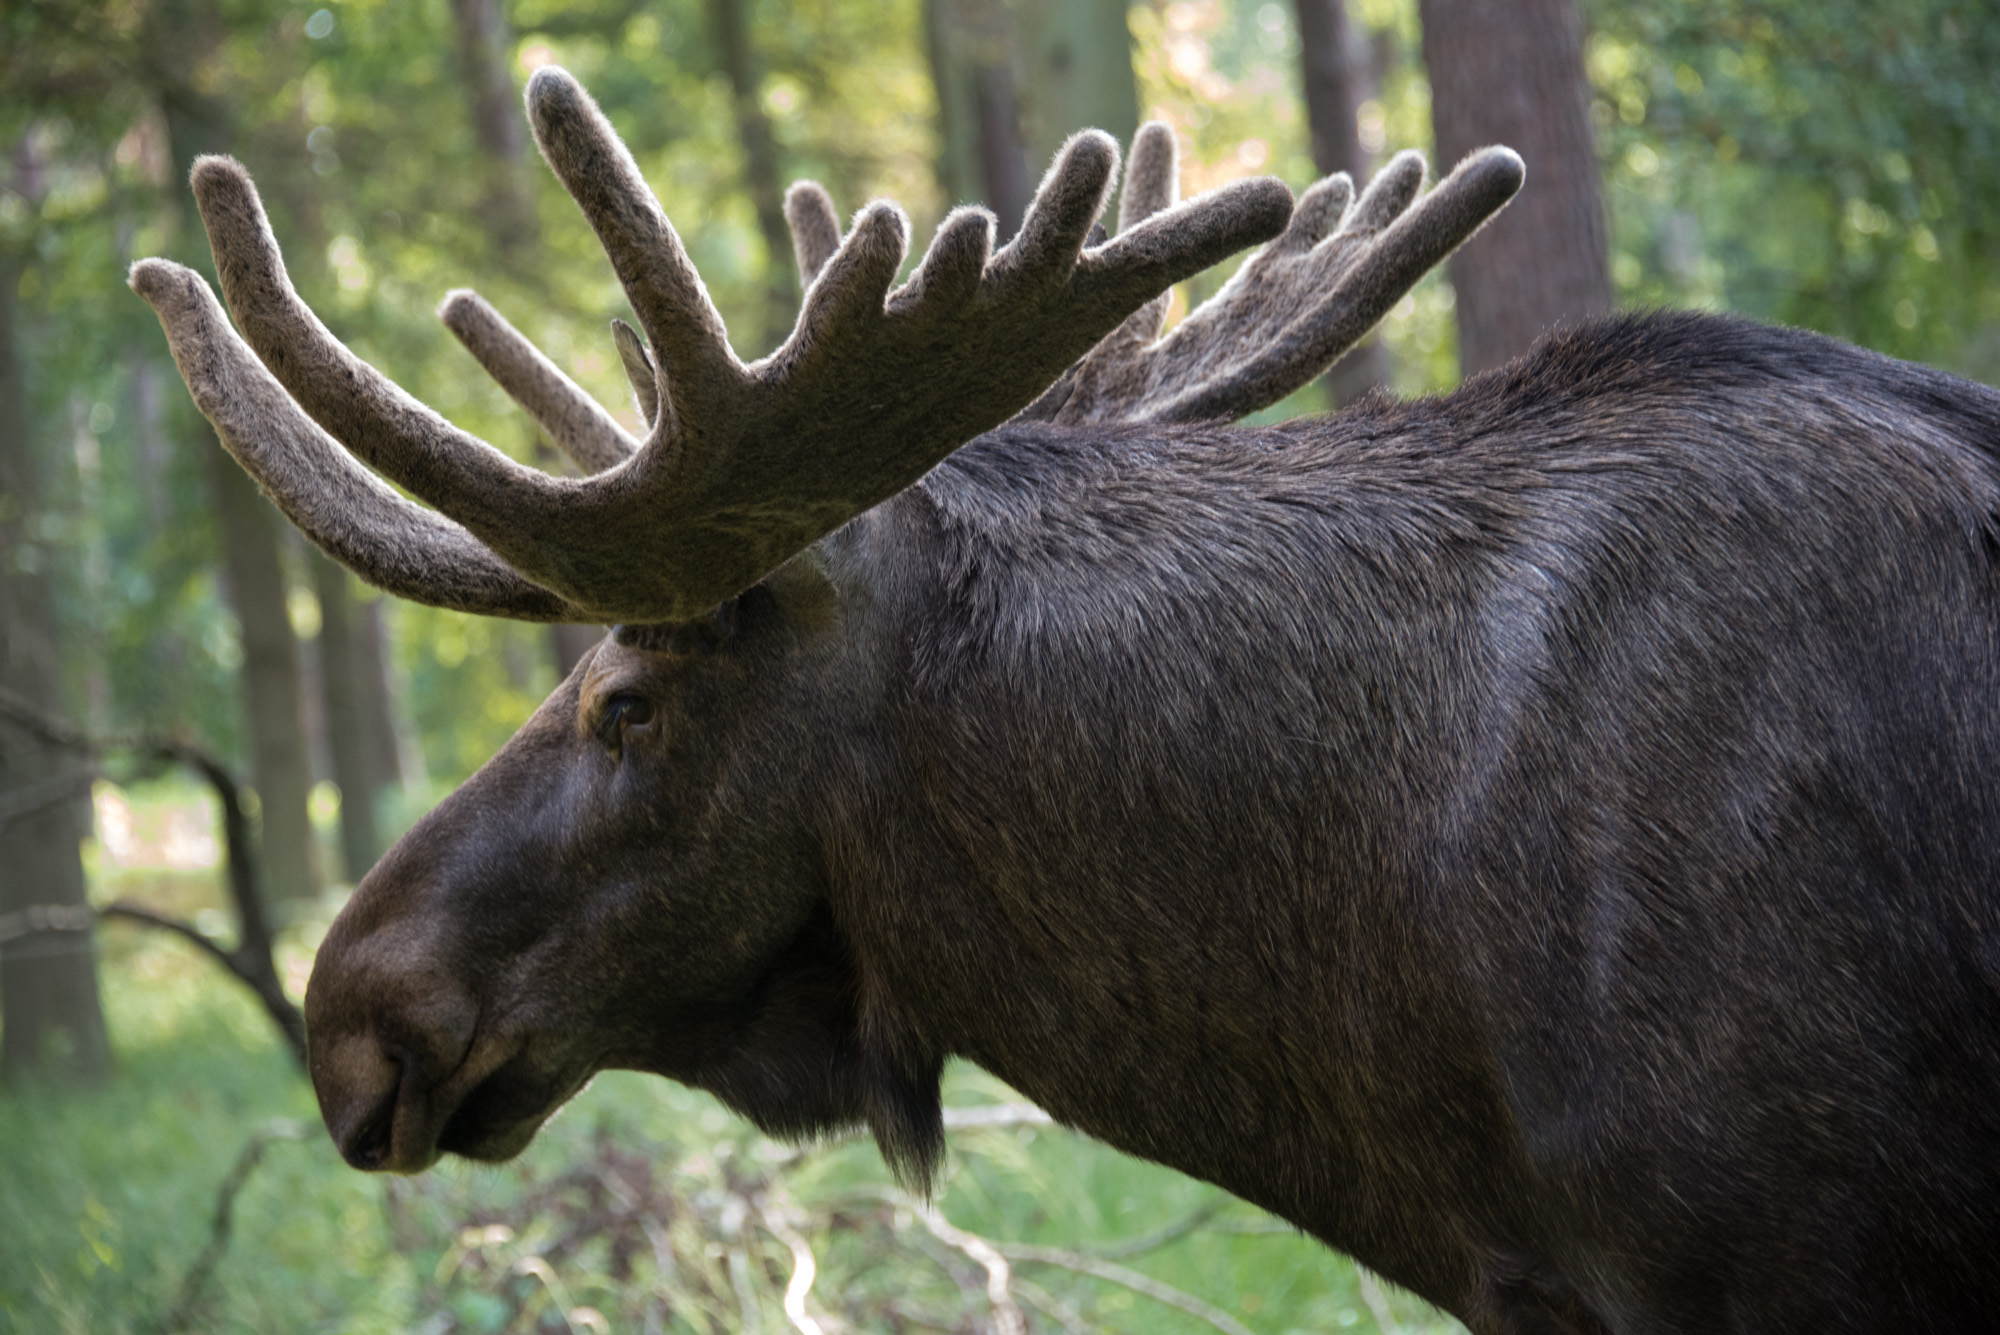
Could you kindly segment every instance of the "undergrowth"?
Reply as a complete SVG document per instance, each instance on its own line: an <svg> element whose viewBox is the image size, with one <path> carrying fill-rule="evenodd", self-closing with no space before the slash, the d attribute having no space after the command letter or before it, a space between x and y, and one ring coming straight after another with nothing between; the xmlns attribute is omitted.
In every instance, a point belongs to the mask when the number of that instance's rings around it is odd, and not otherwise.
<svg viewBox="0 0 2000 1335"><path fill-rule="evenodd" d="M647 1076L606 1074L559 1115L518 1162L493 1169L449 1163L416 1180L371 1178L345 1168L320 1128L311 1091L249 995L179 941L116 924L99 931L103 996L118 1058L116 1075L96 1089L25 1088L0 1097L0 1331L113 1335L180 1329L217 1332L778 1331L1099 1331L1140 1332L1449 1331L1457 1326L1262 1213L1172 1171L1136 1161L1019 1111L997 1113L998 1125L953 1129L947 1181L932 1211L898 1191L866 1139L798 1149L765 1140L706 1096ZM115 875L110 891L197 913L215 891L199 873ZM948 1106L1010 1104L1012 1093L962 1065L947 1074ZM262 1152L240 1177L226 1237L213 1234L218 1193L254 1140ZM310 917L287 934L296 967L319 932Z"/></svg>

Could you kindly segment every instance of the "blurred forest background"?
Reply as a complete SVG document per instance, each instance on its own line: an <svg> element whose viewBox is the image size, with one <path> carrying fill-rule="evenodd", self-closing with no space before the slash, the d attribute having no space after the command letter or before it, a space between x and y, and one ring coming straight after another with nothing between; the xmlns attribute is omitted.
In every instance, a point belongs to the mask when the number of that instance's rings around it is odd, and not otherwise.
<svg viewBox="0 0 2000 1335"><path fill-rule="evenodd" d="M774 1147L700 1095L634 1076L601 1078L517 1166L382 1183L340 1167L293 1058L297 1004L318 934L385 844L499 747L598 632L475 619L376 596L301 543L222 452L182 388L153 315L122 281L139 256L210 263L184 182L193 155L226 150L252 169L301 292L342 338L424 400L522 459L559 468L554 453L431 315L447 288L472 285L636 427L607 327L623 297L581 217L533 155L518 92L534 67L557 62L581 77L636 153L748 358L780 340L800 298L778 200L792 178L820 179L845 212L884 195L910 210L919 240L952 203L983 199L1009 224L1067 131L1165 119L1181 137L1185 194L1258 172L1294 186L1418 146L1441 168L1486 141L1522 150L1529 186L1498 224L1397 306L1371 342L1272 414L1330 409L1370 387L1426 394L1515 355L1552 320L1618 307L1697 306L1801 325L2000 385L2000 2L1965 0L857 0L0 0L0 1178L0 1330L1422 1330L1452 1323L1242 1204L1054 1129L976 1071L952 1071L953 1169L935 1212L896 1193L868 1144ZM1221 272L1190 282L1177 310L1219 286Z"/></svg>

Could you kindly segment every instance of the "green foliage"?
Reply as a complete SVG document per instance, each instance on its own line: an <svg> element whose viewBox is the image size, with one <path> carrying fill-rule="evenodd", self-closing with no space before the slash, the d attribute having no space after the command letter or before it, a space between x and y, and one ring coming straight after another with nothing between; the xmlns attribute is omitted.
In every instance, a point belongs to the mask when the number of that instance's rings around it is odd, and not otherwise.
<svg viewBox="0 0 2000 1335"><path fill-rule="evenodd" d="M1852 0L1747 4L1739 0L1691 0L1641 7L1600 2L1588 6L1595 27L1588 53L1615 227L1614 277L1624 300L1642 304L1699 304L1814 328L1892 353L1991 380L2000 379L2000 95L2000 9L1989 0L1905 0L1889 7Z"/></svg>
<svg viewBox="0 0 2000 1335"><path fill-rule="evenodd" d="M416 718L425 739L426 764L434 777L453 785L488 760L524 722L556 684L555 664L546 636L538 628L402 603L394 620L397 657L405 664Z"/></svg>
<svg viewBox="0 0 2000 1335"><path fill-rule="evenodd" d="M200 718L219 741L234 742L229 660L235 640L220 629L207 520L194 500L200 476L168 441L195 419L172 369L159 357L157 327L117 281L126 247L152 237L165 165L156 116L130 73L137 51L138 7L124 4L7 6L0 64L9 94L0 98L0 134L8 148L0 185L0 271L14 281L30 419L39 432L44 507L33 544L9 556L50 567L84 696L126 701L119 722L159 728Z"/></svg>

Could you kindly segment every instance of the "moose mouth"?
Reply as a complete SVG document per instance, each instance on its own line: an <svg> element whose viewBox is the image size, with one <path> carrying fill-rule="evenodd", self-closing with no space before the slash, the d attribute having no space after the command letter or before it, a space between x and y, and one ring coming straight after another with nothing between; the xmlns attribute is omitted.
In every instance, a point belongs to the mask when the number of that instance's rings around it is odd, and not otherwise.
<svg viewBox="0 0 2000 1335"><path fill-rule="evenodd" d="M390 1058L397 1069L382 1096L358 1118L327 1118L337 1145L347 1162L357 1169L412 1174L427 1170L443 1153L483 1162L503 1162L524 1150L546 1119L587 1081L593 1068L585 1065L572 1079L535 1069L523 1054L515 1053L459 1094L452 1079L439 1086L426 1081L416 1063Z"/></svg>
<svg viewBox="0 0 2000 1335"><path fill-rule="evenodd" d="M446 1118L436 1138L436 1152L488 1163L504 1162L522 1153L545 1121L589 1080L586 1074L552 1096L549 1083L529 1077L509 1064L475 1087Z"/></svg>

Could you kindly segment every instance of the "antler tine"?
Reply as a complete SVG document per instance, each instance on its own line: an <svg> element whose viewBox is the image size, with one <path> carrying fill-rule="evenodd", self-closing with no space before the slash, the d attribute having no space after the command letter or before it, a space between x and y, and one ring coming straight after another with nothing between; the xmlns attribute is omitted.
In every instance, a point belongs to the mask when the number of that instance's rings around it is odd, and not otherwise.
<svg viewBox="0 0 2000 1335"><path fill-rule="evenodd" d="M1525 169L1512 150L1495 146L1469 155L1446 180L1412 206L1426 171L1422 154L1406 151L1382 169L1357 202L1344 173L1325 178L1301 196L1285 233L1245 263L1225 287L1162 340L1136 352L1109 339L1078 366L1069 394L1046 414L1056 421L1142 420L1163 422L1230 419L1270 405L1311 380L1366 334L1420 278L1470 236L1519 190Z"/></svg>
<svg viewBox="0 0 2000 1335"><path fill-rule="evenodd" d="M884 449L869 459L797 449L781 465L792 486L801 486L808 470L829 468L816 486L851 497L856 511L907 486L951 450L941 439L964 440L1003 421L1021 404L1023 387L1047 385L1089 343L1166 287L1242 247L1244 237L1273 229L1289 211L1289 193L1273 180L1246 181L1151 219L1107 245L1086 251L1084 241L1103 206L1117 155L1109 136L1089 131L1074 137L1057 156L1014 242L989 258L994 220L981 208L958 209L945 219L910 281L883 302L879 295L901 261L901 211L880 204L861 211L855 228L818 272L793 338L753 371L801 421L861 410ZM871 351L856 356L864 331ZM941 401L939 385L956 390Z"/></svg>
<svg viewBox="0 0 2000 1335"><path fill-rule="evenodd" d="M432 605L529 621L562 622L581 620L579 609L521 577L458 525L405 499L380 482L303 413L229 325L208 285L193 271L165 260L147 259L132 265L129 284L158 314L177 365L202 413L213 423L223 444L295 525L327 553L382 589Z"/></svg>
<svg viewBox="0 0 2000 1335"><path fill-rule="evenodd" d="M1341 217L1342 229L1361 239L1380 231L1403 213L1418 196L1428 173L1428 165L1423 154L1415 150L1404 150L1397 153L1370 181L1355 204L1352 214ZM1308 244L1315 244L1319 238L1315 236Z"/></svg>
<svg viewBox="0 0 2000 1335"><path fill-rule="evenodd" d="M296 296L247 175L223 158L198 163L193 180L228 302L251 348L302 409L358 457L450 517L561 606L550 619L603 623L678 620L699 616L857 514L908 486L965 441L1007 419L1126 317L1169 285L1281 230L1292 210L1289 192L1276 180L1246 182L1158 214L1103 247L1083 249L1117 155L1104 135L1075 138L1044 182L1016 243L989 259L991 220L963 210L947 221L913 281L891 299L887 291L902 257L907 224L892 204L869 205L817 275L794 333L773 357L747 367L736 361L691 264L610 126L569 77L544 68L530 83L529 105L544 152L604 241L652 347L621 336L621 355L644 397L650 384L659 413L647 442L627 464L586 479L557 479L521 466L423 407L336 341ZM291 508L310 516L327 467L324 441L293 433L272 448L304 452L263 474ZM373 579L369 560L337 545L330 549ZM227 418L236 408L211 404L212 416Z"/></svg>
<svg viewBox="0 0 2000 1335"><path fill-rule="evenodd" d="M839 248L842 235L837 213L828 192L815 181L800 180L788 189L784 203L784 211L792 238L802 290L809 289L826 263Z"/></svg>
<svg viewBox="0 0 2000 1335"><path fill-rule="evenodd" d="M1179 198L1178 141L1172 129L1162 121L1144 123L1135 134L1121 194L1118 222L1120 236L1128 233L1150 218L1173 206ZM1124 343L1137 347L1159 336L1172 301L1172 292L1166 290L1135 312L1106 340L1106 344Z"/></svg>
<svg viewBox="0 0 2000 1335"><path fill-rule="evenodd" d="M621 319L613 318L610 323L617 351L640 410L650 429L659 416L660 396L657 372L641 337L633 327Z"/></svg>
<svg viewBox="0 0 2000 1335"><path fill-rule="evenodd" d="M669 220L640 174L628 150L585 90L565 70L545 65L531 77L525 94L531 125L544 158L590 222L667 377L668 400L661 407L669 422L677 412L697 416L726 411L745 383L743 367L730 348L722 320Z"/></svg>
<svg viewBox="0 0 2000 1335"><path fill-rule="evenodd" d="M798 377L825 347L830 334L848 332L882 314L889 290L907 252L909 222L899 207L887 201L874 201L857 215L854 226L821 269L807 292L795 328L783 346L762 366L781 367L780 376Z"/></svg>
<svg viewBox="0 0 2000 1335"><path fill-rule="evenodd" d="M1053 419L1083 381L1094 382L1117 377L1114 368L1128 368L1143 359L1145 350L1159 337L1172 302L1172 290L1163 291L1138 309L1079 362L1075 364L1033 404L1017 415L1023 421ZM1158 121L1143 124L1134 137L1126 167L1118 215L1119 234L1124 235L1148 219L1172 206L1178 198L1178 142L1170 126Z"/></svg>
<svg viewBox="0 0 2000 1335"><path fill-rule="evenodd" d="M1134 137L1122 187L1117 227L1121 234L1176 203L1179 197L1178 142L1172 128L1163 121L1150 121L1141 125Z"/></svg>
<svg viewBox="0 0 2000 1335"><path fill-rule="evenodd" d="M1285 330L1335 286L1343 270L1359 259L1365 246L1417 196L1428 169L1423 154L1408 149L1395 155L1350 207L1354 188L1345 173L1334 173L1305 192L1284 234L1246 262L1211 300L1189 315L1162 350L1154 377L1178 378L1168 392L1180 396L1212 379L1216 367L1257 347L1246 336L1250 322L1268 338L1271 330Z"/></svg>
<svg viewBox="0 0 2000 1335"><path fill-rule="evenodd" d="M939 225L931 244L908 281L890 295L890 306L901 313L926 302L939 309L951 309L973 299L993 252L993 243L997 230L997 218L980 206L963 206L953 209Z"/></svg>
<svg viewBox="0 0 2000 1335"><path fill-rule="evenodd" d="M1102 277L1106 298L1121 303L1148 300L1175 284L1243 249L1243 236L1268 228L1267 236L1282 229L1293 207L1289 190L1273 178L1252 178L1234 182L1157 213L1137 227L1084 254L1078 264L1080 280ZM1189 263L1196 256L1204 257L1199 265Z"/></svg>
<svg viewBox="0 0 2000 1335"><path fill-rule="evenodd" d="M1026 281L1057 282L1069 277L1069 266L1081 253L1091 228L1103 211L1119 161L1118 144L1102 131L1086 130L1072 135L1057 152L1024 216L1018 231L993 257L988 269L989 280L1005 285Z"/></svg>
<svg viewBox="0 0 2000 1335"><path fill-rule="evenodd" d="M552 440L588 475L618 466L637 452L639 445L596 400L574 382L489 304L469 289L450 291L437 311L440 319L502 388L545 430Z"/></svg>

